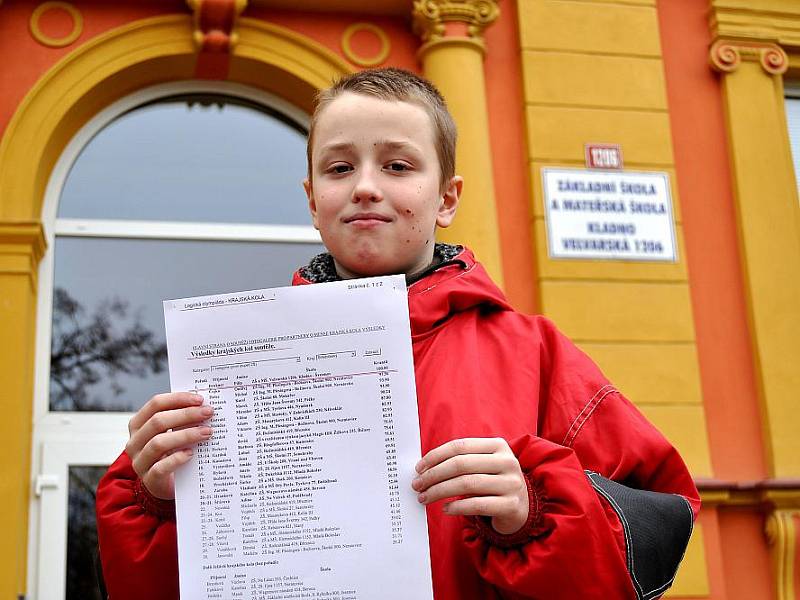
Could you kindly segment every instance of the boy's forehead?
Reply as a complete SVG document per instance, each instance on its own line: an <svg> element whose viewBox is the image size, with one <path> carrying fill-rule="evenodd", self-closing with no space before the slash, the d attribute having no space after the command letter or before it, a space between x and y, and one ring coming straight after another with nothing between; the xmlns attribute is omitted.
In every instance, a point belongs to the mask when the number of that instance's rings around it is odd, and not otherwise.
<svg viewBox="0 0 800 600"><path fill-rule="evenodd" d="M400 100L389 100L367 95L345 92L336 98L321 110L315 122L315 146L327 139L336 138L344 141L350 138L366 134L374 137L390 139L397 137L417 140L422 143L433 142L433 123L427 112L418 102Z"/></svg>

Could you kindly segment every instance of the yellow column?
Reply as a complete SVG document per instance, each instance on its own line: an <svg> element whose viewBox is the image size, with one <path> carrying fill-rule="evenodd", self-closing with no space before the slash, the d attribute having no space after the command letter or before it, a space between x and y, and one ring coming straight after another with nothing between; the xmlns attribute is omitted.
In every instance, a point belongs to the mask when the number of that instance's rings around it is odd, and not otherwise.
<svg viewBox="0 0 800 600"><path fill-rule="evenodd" d="M797 525L800 520L800 503L796 490L787 494L787 501L782 502L780 496L775 504L775 508L767 518L766 527L767 540L772 548L772 554L773 572L776 585L777 600L797 600L797 594L800 590L796 589L795 582L797 577L796 568L796 556L800 540L800 532Z"/></svg>
<svg viewBox="0 0 800 600"><path fill-rule="evenodd" d="M0 528L6 541L0 545L0 598L15 598L25 591L30 467L31 423L35 321L36 311L37 267L45 248L45 239L41 224L34 222L1 222L0 227L0 328L2 343L0 347L0 379L2 386L0 397L0 433L3 449L0 455Z"/></svg>
<svg viewBox="0 0 800 600"><path fill-rule="evenodd" d="M440 232L440 240L469 244L497 284L502 285L503 281L494 189L483 59L485 48L481 35L482 31L498 17L499 11L496 0L415 0L413 12L415 30L421 37L423 44L418 52L426 77L437 86L445 98L458 127L459 137L456 156L456 170L465 177L464 191L456 220L451 227Z"/></svg>
<svg viewBox="0 0 800 600"><path fill-rule="evenodd" d="M787 57L780 47L771 43L717 40L711 49L711 59L715 68L723 73L722 82L735 194L742 266L745 277L751 336L758 379L766 448L771 463L771 475L775 478L800 476L800 415L796 407L800 385L800 218L800 214L785 115L782 75L788 67Z"/></svg>

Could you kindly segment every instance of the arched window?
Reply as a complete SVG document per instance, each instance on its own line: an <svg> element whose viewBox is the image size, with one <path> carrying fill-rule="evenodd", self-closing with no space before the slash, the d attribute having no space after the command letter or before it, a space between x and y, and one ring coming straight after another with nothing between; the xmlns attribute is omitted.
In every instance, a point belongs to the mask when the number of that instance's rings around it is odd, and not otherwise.
<svg viewBox="0 0 800 600"><path fill-rule="evenodd" d="M30 589L40 598L97 598L91 558L94 552L94 491L98 477L125 445L127 420L152 394L169 390L162 308L162 300L207 294L288 285L293 271L323 249L310 220L301 183L306 171L305 149L307 116L276 98L238 85L193 82L153 87L122 100L98 115L71 141L54 172L46 196L44 216L50 247L42 263L34 426L34 460L35 490L42 500L32 508L31 565ZM67 556L53 556L53 549L66 547Z"/></svg>

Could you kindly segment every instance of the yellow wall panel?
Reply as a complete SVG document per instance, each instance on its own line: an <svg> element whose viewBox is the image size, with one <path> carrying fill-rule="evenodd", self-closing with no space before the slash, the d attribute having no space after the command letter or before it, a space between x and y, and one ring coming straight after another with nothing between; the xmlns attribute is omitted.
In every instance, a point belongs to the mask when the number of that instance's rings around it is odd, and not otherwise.
<svg viewBox="0 0 800 600"><path fill-rule="evenodd" d="M673 166L673 155L669 117L666 112L625 111L602 109L590 109L533 105L528 105L527 110L528 134L528 147L531 158L546 160L572 160L584 163L585 143L620 143L625 163L632 163Z"/></svg>
<svg viewBox="0 0 800 600"><path fill-rule="evenodd" d="M541 168L574 168L581 169L585 168L585 164L582 160L571 163L564 161L554 161L550 162L538 161L530 162L530 179L531 183L532 215L536 217L543 217L543 189ZM674 220L680 225L682 218L677 193L677 180L674 168L653 168L649 166L638 168L634 165L627 165L626 171L659 172L667 173L669 178Z"/></svg>
<svg viewBox="0 0 800 600"><path fill-rule="evenodd" d="M666 110L667 104L662 60L648 58L544 52L525 50L523 54L524 90L526 102L591 107L607 107Z"/></svg>
<svg viewBox="0 0 800 600"><path fill-rule="evenodd" d="M521 44L524 49L564 50L616 54L626 54L661 57L656 7L615 4L601 7L589 2L537 1L528 0L520 3L520 22Z"/></svg>
<svg viewBox="0 0 800 600"><path fill-rule="evenodd" d="M612 383L630 400L639 406L650 404L685 404L698 405L702 404L702 393L700 387L696 347L694 343L581 343L580 348L592 357Z"/></svg>
<svg viewBox="0 0 800 600"><path fill-rule="evenodd" d="M32 362L34 338L35 300L28 273L2 271L0 275L0 327L3 343L0 347L0 376L3 382L3 392L0 396L0 408L3 412L3 418L0 422L0 434L3 440L3 451L0 456L0 524L6 540L0 547L0 597L15 598L24 588L26 565L28 494L30 475L30 433L32 417Z"/></svg>
<svg viewBox="0 0 800 600"><path fill-rule="evenodd" d="M533 237L536 249L537 272L540 279L545 280L557 278L564 279L578 279L639 280L673 282L687 282L687 274L684 260L685 252L681 225L676 223L676 235L678 247L678 263L659 263L636 261L588 260L570 259L551 259L548 255L548 242L544 218L538 216L534 221Z"/></svg>
<svg viewBox="0 0 800 600"><path fill-rule="evenodd" d="M684 557L672 587L666 594L664 598L690 598L705 597L710 594L707 565L705 551L702 523L695 523L694 529Z"/></svg>
<svg viewBox="0 0 800 600"><path fill-rule="evenodd" d="M709 453L704 411L702 406L672 405L645 405L639 407L641 411L677 449L686 463L694 477L710 477L712 473Z"/></svg>
<svg viewBox="0 0 800 600"><path fill-rule="evenodd" d="M578 341L676 341L690 342L694 340L694 334L688 285L679 283L612 282L544 281L540 283L542 312L554 320L568 336Z"/></svg>

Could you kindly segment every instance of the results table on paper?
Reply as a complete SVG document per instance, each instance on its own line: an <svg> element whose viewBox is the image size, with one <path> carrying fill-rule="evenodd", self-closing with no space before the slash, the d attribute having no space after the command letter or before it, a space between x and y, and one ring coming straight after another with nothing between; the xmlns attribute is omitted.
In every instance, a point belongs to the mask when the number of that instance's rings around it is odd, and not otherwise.
<svg viewBox="0 0 800 600"><path fill-rule="evenodd" d="M198 445L190 462L176 474L176 489L181 597L267 600L290 598L360 599L432 598L425 514L409 485L420 453L419 431L405 281L395 276L177 300L164 302L172 390L197 390L214 408L212 439Z"/></svg>

